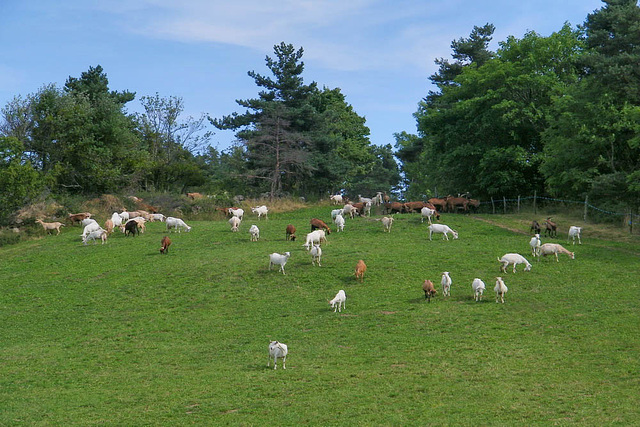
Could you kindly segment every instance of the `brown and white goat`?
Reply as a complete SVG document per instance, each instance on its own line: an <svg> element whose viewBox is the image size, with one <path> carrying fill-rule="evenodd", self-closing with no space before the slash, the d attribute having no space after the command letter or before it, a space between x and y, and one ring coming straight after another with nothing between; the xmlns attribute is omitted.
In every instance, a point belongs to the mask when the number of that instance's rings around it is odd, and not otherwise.
<svg viewBox="0 0 640 427"><path fill-rule="evenodd" d="M286 240L296 241L294 240L296 240L295 231L296 233L296 228L292 224L288 224L286 228Z"/></svg>

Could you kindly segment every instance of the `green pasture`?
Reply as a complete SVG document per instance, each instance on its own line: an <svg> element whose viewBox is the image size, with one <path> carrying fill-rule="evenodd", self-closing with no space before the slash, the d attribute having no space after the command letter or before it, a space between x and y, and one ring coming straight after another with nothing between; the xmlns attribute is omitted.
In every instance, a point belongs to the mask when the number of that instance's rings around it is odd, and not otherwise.
<svg viewBox="0 0 640 427"><path fill-rule="evenodd" d="M532 425L638 425L640 418L640 245L633 239L616 239L598 231L598 225L585 225L582 246L567 244L566 233L542 242L558 242L576 253L574 261L564 256L536 261L531 258L526 223L498 215L443 215L442 221L460 232L459 240L428 240L427 224L420 224L419 214L397 215L390 234L383 232L379 217L348 219L344 233L331 233L323 248L322 267L314 267L302 244L312 216L330 222L330 205L271 215L260 222L249 212L237 233L232 233L226 221L185 221L194 228L190 233L172 233L169 255L159 255L160 240L166 233L163 222L148 224L146 233L132 238L115 232L105 245L81 245L79 227L66 226L61 234L0 248L0 425L58 426L125 425ZM532 271L500 274L497 258L508 252L521 252L533 265ZM290 346L286 369L267 369L268 341L278 340ZM292 255L283 273L267 269L269 253L289 251ZM496 304L493 289L497 275L502 275L509 289L505 304ZM334 314L327 302L341 288L347 293L346 310ZM474 302L470 285L476 276L484 280L488 287L482 302ZM420 287L427 277L436 283L439 294L428 304ZM440 274L448 270L453 280L450 298L440 295ZM369 266L363 284L354 281L353 269L360 258ZM285 241L285 226L290 223L298 227L298 242ZM261 241L250 243L248 229L253 222L261 228Z"/></svg>

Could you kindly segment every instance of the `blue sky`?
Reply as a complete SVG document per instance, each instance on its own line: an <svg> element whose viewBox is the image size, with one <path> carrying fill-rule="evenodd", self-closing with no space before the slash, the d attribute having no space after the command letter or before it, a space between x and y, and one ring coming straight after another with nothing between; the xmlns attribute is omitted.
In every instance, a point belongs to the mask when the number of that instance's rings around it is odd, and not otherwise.
<svg viewBox="0 0 640 427"><path fill-rule="evenodd" d="M574 26L584 23L586 15L604 6L601 0L486 0L278 0L180 0L0 0L0 108L15 96L32 94L45 84L54 83L62 87L69 76L78 77L91 66L101 65L108 77L111 90L136 91L136 100L126 105L131 112L140 111L139 98L144 95L177 96L184 100L186 116L199 117L202 112L215 117L243 111L234 100L257 97L258 88L246 72L251 70L268 75L264 57L273 55L273 46L283 41L304 48L305 84L315 80L320 87L339 88L357 113L367 119L373 144L394 144L393 134L402 131L416 133L414 113L420 100L433 88L427 77L436 71L434 60L441 57L450 58L452 40L468 36L473 27L491 23L496 26L492 50L510 35L520 38L529 30L545 36L559 30L566 21ZM210 143L220 149L228 147L234 140L233 132L217 130Z"/></svg>

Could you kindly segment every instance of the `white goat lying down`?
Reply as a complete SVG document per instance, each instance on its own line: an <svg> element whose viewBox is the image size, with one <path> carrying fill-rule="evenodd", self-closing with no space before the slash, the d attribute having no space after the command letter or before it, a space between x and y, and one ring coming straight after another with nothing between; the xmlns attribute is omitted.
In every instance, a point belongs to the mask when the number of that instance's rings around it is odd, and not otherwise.
<svg viewBox="0 0 640 427"><path fill-rule="evenodd" d="M545 256L553 254L556 258L556 261L559 262L558 255L560 253L567 254L571 259L575 259L575 254L569 251L559 244L551 243L547 243L542 245L541 244L539 255Z"/></svg>
<svg viewBox="0 0 640 427"><path fill-rule="evenodd" d="M539 256L539 254L541 243L540 235L539 234L535 234L531 239L529 243L531 247L532 251L532 256L537 257L535 256Z"/></svg>
<svg viewBox="0 0 640 427"><path fill-rule="evenodd" d="M250 227L249 232L251 236L251 241L258 241L260 232L258 227L255 224Z"/></svg>
<svg viewBox="0 0 640 427"><path fill-rule="evenodd" d="M573 240L573 245L575 245L575 241L577 237L578 243L581 244L581 233L582 227L572 226L571 226L568 232L568 242L571 237Z"/></svg>
<svg viewBox="0 0 640 427"><path fill-rule="evenodd" d="M288 347L286 344L275 341L271 341L269 345L269 358L268 362L267 367L270 367L270 364L272 357L274 362L274 370L277 369L277 359L281 357L282 361L283 369L286 369L286 357L288 353Z"/></svg>
<svg viewBox="0 0 640 427"><path fill-rule="evenodd" d="M285 273L284 266L285 266L290 256L290 252L285 252L284 254L272 253L270 256L269 270L271 270L271 266L274 265L280 265L280 269L284 275Z"/></svg>
<svg viewBox="0 0 640 427"><path fill-rule="evenodd" d="M346 295L344 290L339 290L335 297L330 301L329 302L331 308L334 308L334 312L339 311L337 312L341 312L341 306L345 309Z"/></svg>
<svg viewBox="0 0 640 427"><path fill-rule="evenodd" d="M513 264L513 273L517 272L516 271L516 266L519 264L525 264L524 271L530 271L532 266L524 257L518 254L514 253L506 253L502 258L498 258L498 260L501 264L501 271L506 273L506 269L509 264Z"/></svg>
<svg viewBox="0 0 640 427"><path fill-rule="evenodd" d="M442 287L443 291L443 297L446 296L450 296L450 288L452 284L452 280L449 275L449 272L443 272L441 282Z"/></svg>
<svg viewBox="0 0 640 427"><path fill-rule="evenodd" d="M449 226L442 224L432 224L428 226L429 230L429 240L432 240L432 234L435 233L442 233L443 235L443 239L449 240L448 236L448 232L452 234L454 239L458 239L458 233L454 230L449 227Z"/></svg>
<svg viewBox="0 0 640 427"><path fill-rule="evenodd" d="M486 288L485 284L481 279L477 278L475 278L472 283L472 288L474 293L474 297L475 301L480 301Z"/></svg>
<svg viewBox="0 0 640 427"><path fill-rule="evenodd" d="M497 304L499 300L499 298L502 303L504 303L504 297L508 289L501 277L497 277L496 284L494 288L494 290L496 294L496 302Z"/></svg>

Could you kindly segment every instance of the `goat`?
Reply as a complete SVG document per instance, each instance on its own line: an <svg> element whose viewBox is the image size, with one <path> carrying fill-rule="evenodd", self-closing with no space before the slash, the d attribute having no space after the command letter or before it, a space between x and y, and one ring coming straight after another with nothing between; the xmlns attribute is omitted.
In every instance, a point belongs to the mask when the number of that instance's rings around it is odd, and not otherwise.
<svg viewBox="0 0 640 427"><path fill-rule="evenodd" d="M451 273L445 271L442 274L441 284L443 289L443 296L450 296L450 288L452 284L452 280L449 274Z"/></svg>
<svg viewBox="0 0 640 427"><path fill-rule="evenodd" d="M329 302L331 308L334 308L334 312L339 311L337 312L341 312L341 307L343 308L347 307L345 305L346 299L346 295L344 290L339 290L335 297L330 301Z"/></svg>
<svg viewBox="0 0 640 427"><path fill-rule="evenodd" d="M122 226L122 217L116 212L114 212L111 217L111 220L114 226L114 227L118 227Z"/></svg>
<svg viewBox="0 0 640 427"><path fill-rule="evenodd" d="M498 303L499 299L503 304L504 302L504 297L508 289L501 277L496 277L496 284L494 288L494 290L496 294L496 303Z"/></svg>
<svg viewBox="0 0 640 427"><path fill-rule="evenodd" d="M130 217L129 212L128 213L125 209L124 211L119 214L118 214L121 218L122 222L124 222L128 221Z"/></svg>
<svg viewBox="0 0 640 427"><path fill-rule="evenodd" d="M72 226L76 222L80 222L84 219L89 218L91 217L91 213L87 212L82 212L84 213L70 214L68 217L71 222Z"/></svg>
<svg viewBox="0 0 640 427"><path fill-rule="evenodd" d="M241 221L239 217L233 216L228 220L228 222L231 226L231 231L234 232L238 232L239 230L239 226L241 223Z"/></svg>
<svg viewBox="0 0 640 427"><path fill-rule="evenodd" d="M102 228L100 226L95 220L90 220L94 222L92 222L88 224L84 227L83 232L81 236L83 237L92 232Z"/></svg>
<svg viewBox="0 0 640 427"><path fill-rule="evenodd" d="M336 216L334 221L336 225L336 230L337 232L344 231L345 220L343 216L340 214L336 215Z"/></svg>
<svg viewBox="0 0 640 427"><path fill-rule="evenodd" d="M251 210L253 213L257 213L258 217L258 220L260 220L261 216L264 215L266 220L267 219L268 219L267 213L268 215L268 210L267 206L263 205L262 206L251 208Z"/></svg>
<svg viewBox="0 0 640 427"><path fill-rule="evenodd" d="M179 234L183 228L186 232L190 232L192 227L188 226L182 219L178 218L171 217L167 217L166 220L166 229L170 231L173 227Z"/></svg>
<svg viewBox="0 0 640 427"><path fill-rule="evenodd" d="M572 226L571 226L568 232L568 242L571 237L573 240L573 245L575 245L575 240L577 236L578 242L580 245L581 243L581 233L582 227Z"/></svg>
<svg viewBox="0 0 640 427"><path fill-rule="evenodd" d="M383 231L389 232L390 233L391 226L392 226L394 219L393 217L384 217L381 219L383 227Z"/></svg>
<svg viewBox="0 0 640 427"><path fill-rule="evenodd" d="M502 258L498 258L498 260L501 264L501 271L506 273L506 269L509 264L513 264L513 273L517 272L516 271L516 266L519 264L524 263L525 265L524 271L530 271L532 266L524 257L516 253L506 253Z"/></svg>
<svg viewBox="0 0 640 427"><path fill-rule="evenodd" d="M428 220L428 224L432 224L432 222L431 217L435 215L436 215L437 219L439 216L436 210L428 207L422 207L421 210L421 223L423 223L425 218L425 216Z"/></svg>
<svg viewBox="0 0 640 427"><path fill-rule="evenodd" d="M559 253L563 253L568 255L571 259L575 259L575 253L569 251L559 244L550 243L546 243L540 246L540 251L538 257L540 257L540 255L545 256L549 255L554 254L557 262L559 262L558 255Z"/></svg>
<svg viewBox="0 0 640 427"><path fill-rule="evenodd" d="M357 214L357 209L351 204L345 204L342 209L343 210L343 214L344 216L349 215L351 219L353 219L355 214L356 212Z"/></svg>
<svg viewBox="0 0 640 427"><path fill-rule="evenodd" d="M236 209L232 208L229 208L228 211L229 214L234 217L238 217L241 221L243 219L244 211L244 210L240 208Z"/></svg>
<svg viewBox="0 0 640 427"><path fill-rule="evenodd" d="M86 218L81 221L82 226L85 227L88 225L93 224L98 224L98 222L94 219L90 218Z"/></svg>
<svg viewBox="0 0 640 427"><path fill-rule="evenodd" d="M283 275L286 274L284 268L287 262L290 257L290 252L285 252L284 254L274 253L270 254L269 270L271 270L271 266L274 265L280 265L280 270L282 271Z"/></svg>
<svg viewBox="0 0 640 427"><path fill-rule="evenodd" d="M533 220L531 224L530 231L530 232L534 232L534 234L538 234L539 235L541 231L541 228L538 222L539 221Z"/></svg>
<svg viewBox="0 0 640 427"><path fill-rule="evenodd" d="M545 236L554 237L558 236L557 235L557 224L551 221L550 218L552 217L548 217L545 221Z"/></svg>
<svg viewBox="0 0 640 427"><path fill-rule="evenodd" d="M448 233L452 234L454 239L458 239L458 235L457 231L453 230L449 226L442 224L432 224L428 226L429 230L429 240L432 240L432 233L443 233L443 239L449 240Z"/></svg>
<svg viewBox="0 0 640 427"><path fill-rule="evenodd" d="M136 233L139 233L137 221L133 220L128 220L130 221L127 221L124 227L124 232L125 236L130 235L134 236L135 238Z"/></svg>
<svg viewBox="0 0 640 427"><path fill-rule="evenodd" d="M151 215L151 221L158 221L162 222L165 221L165 216L162 214L158 213L154 213L152 214Z"/></svg>
<svg viewBox="0 0 640 427"><path fill-rule="evenodd" d="M326 242L326 238L324 230L316 230L312 232L307 234L305 243L303 246L308 250L310 250L310 246L315 243L321 244L323 241Z"/></svg>
<svg viewBox="0 0 640 427"><path fill-rule="evenodd" d="M50 231L55 229L57 231L57 235L61 234L60 233L60 227L64 226L65 225L59 222L47 223L46 223L39 219L38 219L34 222L40 223L43 227L46 233L50 235Z"/></svg>
<svg viewBox="0 0 640 427"><path fill-rule="evenodd" d="M271 341L269 345L269 360L267 366L270 367L271 358L273 358L274 366L274 370L277 369L277 359L281 357L282 361L283 369L286 369L285 361L286 363L286 357L288 353L288 347L286 344L280 343L277 341Z"/></svg>
<svg viewBox="0 0 640 427"><path fill-rule="evenodd" d="M310 251L310 254L312 258L312 265L315 265L316 261L318 266L321 266L320 262L321 260L322 250L320 246L316 244L314 244Z"/></svg>
<svg viewBox="0 0 640 427"><path fill-rule="evenodd" d="M437 291L435 289L433 282L427 279L423 283L423 284L422 288L425 294L425 300L426 298L430 304L431 297L436 295Z"/></svg>
<svg viewBox="0 0 640 427"><path fill-rule="evenodd" d="M296 240L295 231L296 233L296 228L292 224L288 224L286 228L286 240L296 241L294 240Z"/></svg>
<svg viewBox="0 0 640 427"><path fill-rule="evenodd" d="M101 228L92 231L83 236L82 240L84 245L88 245L87 244L89 240L93 240L95 245L97 243L96 239L100 238L102 242L102 244L105 244L107 240L107 234L106 230L105 230Z"/></svg>
<svg viewBox="0 0 640 427"><path fill-rule="evenodd" d="M251 241L258 241L260 232L258 227L255 224L250 227L249 232L251 237L250 238Z"/></svg>
<svg viewBox="0 0 640 427"><path fill-rule="evenodd" d="M532 251L532 256L537 257L539 257L539 253L541 244L540 236L541 235L537 234L535 236L531 238L529 243L531 247Z"/></svg>
<svg viewBox="0 0 640 427"><path fill-rule="evenodd" d="M317 229L321 229L326 231L327 235L330 234L331 231L327 224L322 221L322 220L315 218L310 219L311 231L313 231Z"/></svg>
<svg viewBox="0 0 640 427"><path fill-rule="evenodd" d="M355 278L362 283L364 281L364 277L367 267L363 260L359 260L356 266L355 271Z"/></svg>
<svg viewBox="0 0 640 427"><path fill-rule="evenodd" d="M162 254L168 254L168 249L169 247L172 243L169 237L168 236L164 236L161 241L161 245L160 252Z"/></svg>
<svg viewBox="0 0 640 427"><path fill-rule="evenodd" d="M334 205L337 205L343 203L343 199L342 195L331 195L330 198Z"/></svg>
<svg viewBox="0 0 640 427"><path fill-rule="evenodd" d="M114 224L112 220L111 219L107 219L105 222L105 227L104 227L108 234L110 234L113 232L114 228Z"/></svg>
<svg viewBox="0 0 640 427"><path fill-rule="evenodd" d="M335 222L335 217L336 219L337 215L343 215L344 211L343 209L335 209L331 211L331 216L333 221Z"/></svg>
<svg viewBox="0 0 640 427"><path fill-rule="evenodd" d="M475 278L472 283L472 287L474 294L474 298L476 302L478 302L482 299L483 293L484 292L486 288L485 284L481 279L477 278Z"/></svg>

